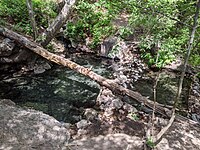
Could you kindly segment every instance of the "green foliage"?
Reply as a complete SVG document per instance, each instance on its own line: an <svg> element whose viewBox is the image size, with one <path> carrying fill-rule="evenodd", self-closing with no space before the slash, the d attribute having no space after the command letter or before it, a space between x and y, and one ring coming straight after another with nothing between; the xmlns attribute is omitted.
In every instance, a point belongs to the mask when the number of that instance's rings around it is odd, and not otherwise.
<svg viewBox="0 0 200 150"><path fill-rule="evenodd" d="M27 23L18 22L20 23L16 23L13 28L13 29L18 31L25 32L27 34L31 34L32 33L32 29L30 24L25 24Z"/></svg>
<svg viewBox="0 0 200 150"><path fill-rule="evenodd" d="M161 14L166 14L171 16L175 15L177 11L176 6L174 3L170 3L166 1L163 0L161 1L156 0L140 1L135 0L132 4L133 9L132 10L130 20L130 24L137 29L137 28L141 28L139 29L142 30L143 34L150 35L154 34L158 34L164 36L169 32L171 28L171 27L177 22L170 19L170 18Z"/></svg>
<svg viewBox="0 0 200 150"><path fill-rule="evenodd" d="M130 2L128 1L124 1L112 0L114 1L106 0L91 1L89 0L80 0L75 8L76 15L72 21L67 22L67 28L65 33L67 36L72 38L78 41L85 41L83 40L89 37L91 40L90 46L93 48L97 46L102 40L116 32L116 30L113 25L112 22L122 11L127 9L128 11L128 7ZM119 33L121 38L125 38L127 36L132 33L132 29L127 27L124 27L119 29Z"/></svg>
<svg viewBox="0 0 200 150"><path fill-rule="evenodd" d="M46 49L48 49L48 51L53 53L54 51L55 53L55 49L54 49L52 44L51 43L47 45Z"/></svg>
<svg viewBox="0 0 200 150"><path fill-rule="evenodd" d="M157 38L156 40L150 37L146 37L145 39L144 37L140 44L140 47L142 51L142 53L141 55L143 59L147 60L147 64L150 66L155 65L160 68L174 60L175 58L174 52L176 48L176 45L172 43L174 40L169 38L164 41L163 42L160 46L160 47L156 55L154 56L151 55L151 49L153 49L152 45L155 45L157 41Z"/></svg>
<svg viewBox="0 0 200 150"><path fill-rule="evenodd" d="M135 29L135 31L139 32L139 35L141 42L140 46L142 50L142 57L147 60L148 65L155 65L156 63L157 67L161 67L174 60L176 54L183 55L186 51L190 31L193 21L193 17L195 10L195 2L188 1L182 0L178 1L174 0L168 1L170 0L161 0L163 1L156 0L152 0L144 1L146 0L139 1L133 0L131 5L128 7L132 7L131 12L131 16L129 20L129 24ZM160 56L152 56L150 53L153 43L154 45L157 41L161 41L161 47L158 53ZM199 52L197 55L193 50L192 54L191 61L190 61L193 65L197 65L199 62Z"/></svg>
<svg viewBox="0 0 200 150"><path fill-rule="evenodd" d="M198 73L197 74L196 76L200 79L200 72Z"/></svg>
<svg viewBox="0 0 200 150"><path fill-rule="evenodd" d="M112 0L114 1L106 0L93 1L89 0L80 0L76 8L76 15L73 20L67 23L66 35L78 41L83 41L87 38L91 40L90 45L93 49L96 46L104 39L114 33L118 32L121 38L125 38L131 34L136 33L141 43L140 47L142 50L142 57L147 60L149 65L157 65L157 67L161 67L169 63L175 59L175 55L179 54L183 55L186 51L190 31L193 20L192 17L195 11L194 1L182 0L142 0L140 1L136 0L124 1ZM126 27L122 27L117 31L112 25L111 21L115 19L121 12L125 13L129 15L129 23ZM160 56L152 56L149 51L150 51L152 45L158 41L162 42L161 43L161 47L158 53ZM193 56L191 58L191 63L195 65L199 63L199 54L192 52Z"/></svg>
<svg viewBox="0 0 200 150"><path fill-rule="evenodd" d="M75 17L74 21L69 21L67 24L67 28L65 32L67 36L68 36L76 40L78 40L82 41L88 37L91 39L91 47L95 47L101 40L112 34L114 30L112 24L111 26L111 21L112 17L109 11L106 10L106 7L108 7L108 4L103 5L105 1L98 1L94 3L92 3L88 1L82 1L84 0L80 1L79 2L75 8L76 13L77 11L77 16Z"/></svg>
<svg viewBox="0 0 200 150"><path fill-rule="evenodd" d="M139 30L141 35L142 33L140 47L142 50L142 57L146 60L147 60L148 65L155 65L155 63L157 67L161 67L171 62L175 58L174 54L178 47L175 42L176 38L171 38L171 31L176 24L176 21L172 20L167 16L161 14L165 14L171 16L177 13L178 11L176 8L176 4L172 1L164 1L151 0L147 1L139 1L141 2L136 1L133 5L134 7L130 20L130 24L134 27L136 31ZM152 47L157 41L161 41L161 46L158 52L158 55L152 56L150 53Z"/></svg>
<svg viewBox="0 0 200 150"><path fill-rule="evenodd" d="M129 118L135 121L139 120L139 118L137 114L133 113L129 113L128 116Z"/></svg>
<svg viewBox="0 0 200 150"><path fill-rule="evenodd" d="M8 19L13 19L13 21L18 22L27 22L28 16L28 12L26 6L26 1L24 0L1 0L0 3L0 16L3 17L11 17Z"/></svg>
<svg viewBox="0 0 200 150"><path fill-rule="evenodd" d="M27 12L26 0L1 0L0 3L0 17L8 22L12 24L14 24L14 29L22 30L24 32L30 34L32 31L30 24L28 10ZM36 20L38 26L42 26L46 28L48 25L48 19L52 18L56 16L55 5L56 4L52 1L48 1L34 0L32 2Z"/></svg>
<svg viewBox="0 0 200 150"><path fill-rule="evenodd" d="M40 25L46 28L47 26L48 28L48 24L51 19L56 17L57 16L56 9L56 3L54 1L48 0L50 1L33 0L33 7L35 15L36 23L37 21L38 25Z"/></svg>
<svg viewBox="0 0 200 150"><path fill-rule="evenodd" d="M6 25L6 21L4 20L0 20L0 25L6 26L4 25Z"/></svg>
<svg viewBox="0 0 200 150"><path fill-rule="evenodd" d="M132 29L129 27L121 27L119 30L120 37L124 39L130 35L133 34Z"/></svg>
<svg viewBox="0 0 200 150"><path fill-rule="evenodd" d="M195 11L195 5L196 1L182 0L127 0L123 1L115 0L79 0L72 14L72 19L67 22L67 27L65 31L67 37L71 38L75 41L89 43L90 47L93 48L97 47L104 39L116 33L119 33L120 38L126 39L130 34L134 34L141 43L140 46L142 50L142 57L147 61L149 65L155 65L161 67L174 60L176 54L183 55L186 51L187 45ZM26 6L26 0L0 0L0 18L1 16L0 25L5 24L6 21L14 25L14 29L21 30L26 33L30 34L32 30L30 26L28 12ZM48 0L43 1L39 0L32 0L37 25L46 28L53 17L54 19L57 14L55 2ZM200 54L199 52L200 44L199 40L195 40L194 45L195 49L191 53L190 63L197 66L199 63ZM122 12L128 16L128 25L117 29L115 27L112 23ZM161 47L158 53L159 57L150 55L151 46L160 40ZM197 28L197 33L200 33L200 28Z"/></svg>
<svg viewBox="0 0 200 150"><path fill-rule="evenodd" d="M195 66L200 66L200 55L198 54L193 54L192 56L191 54L190 60L189 60L191 64L193 64Z"/></svg>
<svg viewBox="0 0 200 150"><path fill-rule="evenodd" d="M153 149L155 146L155 142L154 144L152 138L148 138L146 142L147 146Z"/></svg>

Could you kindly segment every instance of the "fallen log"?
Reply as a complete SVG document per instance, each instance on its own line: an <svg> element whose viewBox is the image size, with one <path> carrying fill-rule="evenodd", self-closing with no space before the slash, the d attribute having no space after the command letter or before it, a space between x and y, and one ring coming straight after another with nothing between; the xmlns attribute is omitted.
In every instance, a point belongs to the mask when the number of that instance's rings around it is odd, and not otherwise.
<svg viewBox="0 0 200 150"><path fill-rule="evenodd" d="M137 102L142 103L146 106L150 108L152 108L154 107L154 103L145 97L140 94L140 93L127 89L113 81L113 80L105 78L99 75L92 71L92 69L86 68L82 66L81 66L76 63L65 58L54 54L41 47L40 45L35 42L32 41L21 35L6 28L0 27L0 35L2 35L16 41L16 42L25 47L36 53L41 56L51 61L69 68L90 78L95 81L102 86L104 86L106 87L115 93L121 94L122 95L126 95L132 98L137 101ZM156 105L155 112L159 113L168 118L170 117L171 112L169 109L161 107L157 102ZM179 117L182 121L183 119L186 120L183 117Z"/></svg>

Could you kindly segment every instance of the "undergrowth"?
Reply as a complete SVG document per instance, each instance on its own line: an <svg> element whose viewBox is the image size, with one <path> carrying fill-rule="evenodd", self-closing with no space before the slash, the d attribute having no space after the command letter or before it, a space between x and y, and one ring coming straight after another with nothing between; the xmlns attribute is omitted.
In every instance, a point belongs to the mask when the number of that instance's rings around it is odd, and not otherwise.
<svg viewBox="0 0 200 150"><path fill-rule="evenodd" d="M195 11L195 1L175 0L140 0L142 1L134 0L127 0L123 1L115 0L79 0L74 8L74 10L70 18L66 23L65 36L77 42L82 42L94 50L108 37L115 35L120 36L120 38L125 39L131 34L138 37L137 38L140 42L140 47L143 59L145 59L149 65L156 65L157 67L161 67L169 63L175 59L176 55L184 56L187 48L187 44L193 20L193 15ZM0 25L5 25L7 22L13 25L15 30L19 30L27 34L31 34L32 30L30 24L28 13L26 6L26 0L0 0ZM55 1L51 0L47 0L43 1L39 0L32 0L36 20L38 29L46 29L48 25L57 15ZM198 39L194 41L194 48L191 54L190 63L196 66L200 66L200 54L199 50L200 42ZM122 13L127 14L128 23L126 27L117 28L113 25L113 21ZM158 42L160 42L160 47L158 52L154 55L151 54L152 48ZM197 33L200 31L197 27Z"/></svg>
<svg viewBox="0 0 200 150"><path fill-rule="evenodd" d="M27 34L31 34L32 33L32 29L30 25L29 16L27 9L26 2L26 0L1 0L0 3L0 18L2 19L0 22L1 25L5 25L5 22L12 24L14 26L14 30L19 30ZM55 18L57 14L56 9L56 5L54 1L48 0L50 1L32 0L33 7L35 15L35 17L38 28L42 27L43 28L44 28L48 27L48 23L52 20L51 19Z"/></svg>

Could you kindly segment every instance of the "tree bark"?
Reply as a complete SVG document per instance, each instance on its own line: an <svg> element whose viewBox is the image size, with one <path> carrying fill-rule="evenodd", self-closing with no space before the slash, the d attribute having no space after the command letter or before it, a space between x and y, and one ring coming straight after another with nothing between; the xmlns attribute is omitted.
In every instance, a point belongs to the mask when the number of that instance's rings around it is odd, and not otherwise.
<svg viewBox="0 0 200 150"><path fill-rule="evenodd" d="M38 35L38 33L35 20L34 15L34 13L32 5L32 0L26 0L26 3L29 14L30 19L33 32L34 41L37 37Z"/></svg>
<svg viewBox="0 0 200 150"><path fill-rule="evenodd" d="M58 16L55 19L46 30L44 37L44 39L41 43L41 44L43 47L47 46L52 39L64 24L65 23L66 23L68 17L71 11L73 6L75 5L76 1L77 0L69 0L69 2L65 2L65 4L62 9Z"/></svg>

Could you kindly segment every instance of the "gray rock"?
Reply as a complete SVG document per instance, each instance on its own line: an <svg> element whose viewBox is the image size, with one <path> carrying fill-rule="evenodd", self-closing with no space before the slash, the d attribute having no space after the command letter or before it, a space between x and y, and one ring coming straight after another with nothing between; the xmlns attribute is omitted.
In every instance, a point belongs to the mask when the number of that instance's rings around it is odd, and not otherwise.
<svg viewBox="0 0 200 150"><path fill-rule="evenodd" d="M87 108L84 113L84 115L86 118L86 119L91 121L95 119L96 117L97 119L97 111L91 108Z"/></svg>
<svg viewBox="0 0 200 150"><path fill-rule="evenodd" d="M136 108L131 105L127 103L126 102L123 106L123 109L128 111L128 113L134 113L138 112Z"/></svg>
<svg viewBox="0 0 200 150"><path fill-rule="evenodd" d="M191 116L192 120L197 121L195 122L200 122L200 115L196 114L192 114Z"/></svg>
<svg viewBox="0 0 200 150"><path fill-rule="evenodd" d="M111 108L115 109L119 109L123 106L123 102L122 101L118 99L114 99L110 105Z"/></svg>
<svg viewBox="0 0 200 150"><path fill-rule="evenodd" d="M0 106L1 104L4 105L15 106L15 103L9 99L1 99L0 102Z"/></svg>
<svg viewBox="0 0 200 150"><path fill-rule="evenodd" d="M112 108L106 108L104 112L104 116L109 117L113 115L114 113Z"/></svg>
<svg viewBox="0 0 200 150"><path fill-rule="evenodd" d="M68 141L70 137L70 133L68 131L62 124L52 117L41 112L29 109L23 109L17 106L13 105L9 106L5 100L0 105L0 149L26 150L31 149L42 149L47 150L45 149L51 150L60 149L64 147L64 146Z"/></svg>
<svg viewBox="0 0 200 150"><path fill-rule="evenodd" d="M79 115L73 115L72 117L75 121L79 121L83 118Z"/></svg>
<svg viewBox="0 0 200 150"><path fill-rule="evenodd" d="M105 56L107 56L112 49L115 44L117 43L117 39L119 38L116 37L110 37L106 39L105 39L101 45L100 55Z"/></svg>
<svg viewBox="0 0 200 150"><path fill-rule="evenodd" d="M2 42L1 44L0 42L0 56L10 56L11 55L13 50L15 46L15 43L11 40L9 38L5 38Z"/></svg>
<svg viewBox="0 0 200 150"><path fill-rule="evenodd" d="M91 122L84 119L82 119L82 120L76 123L76 125L78 129L85 128L91 124Z"/></svg>
<svg viewBox="0 0 200 150"><path fill-rule="evenodd" d="M45 72L45 69L43 67L39 66L35 66L34 69L34 73L36 74L40 74Z"/></svg>
<svg viewBox="0 0 200 150"><path fill-rule="evenodd" d="M43 62L45 63L35 65L34 68L34 73L36 74L40 74L46 71L47 70L51 69L51 67L47 62Z"/></svg>
<svg viewBox="0 0 200 150"><path fill-rule="evenodd" d="M131 136L121 133L119 134L109 134L105 136L99 136L91 138L87 138L80 140L73 141L73 142L66 145L71 150L142 150L143 148L143 141L142 139L135 136Z"/></svg>

